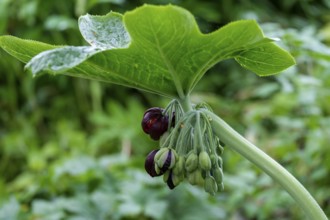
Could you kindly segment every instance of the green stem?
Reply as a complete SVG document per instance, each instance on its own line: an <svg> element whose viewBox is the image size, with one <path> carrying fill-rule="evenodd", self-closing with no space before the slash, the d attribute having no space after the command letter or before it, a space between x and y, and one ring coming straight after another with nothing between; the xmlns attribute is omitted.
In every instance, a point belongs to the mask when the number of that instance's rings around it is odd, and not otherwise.
<svg viewBox="0 0 330 220"><path fill-rule="evenodd" d="M192 110L193 110L192 107L191 100L190 102L190 97L191 96L187 95L185 97L178 99L178 100L182 107L184 111L184 112L188 112Z"/></svg>
<svg viewBox="0 0 330 220"><path fill-rule="evenodd" d="M326 216L320 207L315 200L299 181L284 168L278 163L257 147L251 143L238 133L219 117L213 113L209 111L205 111L210 118L213 129L217 136L229 147L230 147L247 159L249 160L265 172L281 185L292 197L298 204L306 213L309 219L314 220L327 220Z"/></svg>

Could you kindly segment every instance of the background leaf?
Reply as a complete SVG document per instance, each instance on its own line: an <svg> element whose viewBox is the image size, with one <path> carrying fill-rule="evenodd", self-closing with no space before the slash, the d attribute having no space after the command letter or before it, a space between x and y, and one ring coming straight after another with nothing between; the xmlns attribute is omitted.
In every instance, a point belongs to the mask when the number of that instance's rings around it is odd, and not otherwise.
<svg viewBox="0 0 330 220"><path fill-rule="evenodd" d="M18 201L13 197L11 197L9 201L4 205L0 208L0 219L13 220L17 219L20 211L20 207Z"/></svg>

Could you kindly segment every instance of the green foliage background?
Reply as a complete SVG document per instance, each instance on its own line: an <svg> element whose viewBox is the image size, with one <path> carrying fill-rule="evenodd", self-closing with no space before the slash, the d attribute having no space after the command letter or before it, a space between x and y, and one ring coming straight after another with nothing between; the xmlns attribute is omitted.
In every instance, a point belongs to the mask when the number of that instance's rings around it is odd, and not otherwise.
<svg viewBox="0 0 330 220"><path fill-rule="evenodd" d="M152 179L143 170L145 155L158 145L142 132L140 123L144 110L153 106L165 106L169 99L114 85L61 76L46 76L34 78L22 71L24 65L0 50L0 219L68 219L72 220L105 219L303 219L304 215L289 196L267 176L240 156L226 147L224 158L225 180L225 191L215 197L210 197L202 190L184 183L172 191L163 184L161 178ZM231 21L241 19L257 19L268 37L281 37L280 44L295 56L297 65L276 76L261 78L242 68L233 61L223 61L205 75L192 97L194 102L206 101L212 106L215 112L246 137L281 163L300 180L317 200L328 216L330 215L330 146L330 5L328 1L307 1L301 0L275 1L205 1L199 0L151 1L105 0L48 1L36 0L1 0L0 5L0 35L9 34L23 38L32 39L54 44L80 45L84 44L77 25L77 18L86 13L103 15L111 10L123 13L145 3L160 4L172 3L185 7L195 15L203 32L210 32Z"/></svg>

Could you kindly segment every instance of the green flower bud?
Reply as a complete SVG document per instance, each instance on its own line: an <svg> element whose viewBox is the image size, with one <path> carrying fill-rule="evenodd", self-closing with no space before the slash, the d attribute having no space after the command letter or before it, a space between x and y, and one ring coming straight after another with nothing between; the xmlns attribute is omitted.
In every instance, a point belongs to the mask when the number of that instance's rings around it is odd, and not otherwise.
<svg viewBox="0 0 330 220"><path fill-rule="evenodd" d="M185 165L185 158L186 157L182 156L178 159L178 165L181 172L184 173Z"/></svg>
<svg viewBox="0 0 330 220"><path fill-rule="evenodd" d="M205 191L214 196L217 191L218 191L218 187L216 182L214 178L212 176L208 176L205 178L205 182L204 187Z"/></svg>
<svg viewBox="0 0 330 220"><path fill-rule="evenodd" d="M211 160L207 152L206 151L202 151L199 155L199 164L200 168L206 171L212 170L211 169Z"/></svg>
<svg viewBox="0 0 330 220"><path fill-rule="evenodd" d="M182 182L184 178L183 175L175 175L172 171L172 176L171 174L173 184L176 186L181 182Z"/></svg>
<svg viewBox="0 0 330 220"><path fill-rule="evenodd" d="M167 170L163 175L163 181L166 183L168 179L170 174L170 170Z"/></svg>
<svg viewBox="0 0 330 220"><path fill-rule="evenodd" d="M173 173L176 175L179 175L184 173L184 168L185 160L183 156L180 156L173 169Z"/></svg>
<svg viewBox="0 0 330 220"><path fill-rule="evenodd" d="M220 157L219 155L218 160L218 164L221 169L223 165L223 163L222 157Z"/></svg>
<svg viewBox="0 0 330 220"><path fill-rule="evenodd" d="M210 156L212 167L215 167L218 162L217 161L217 156L213 154L210 155Z"/></svg>
<svg viewBox="0 0 330 220"><path fill-rule="evenodd" d="M224 149L220 144L220 142L216 147L216 152L218 155L222 155L224 150Z"/></svg>
<svg viewBox="0 0 330 220"><path fill-rule="evenodd" d="M187 178L189 183L192 185L198 185L203 186L204 184L204 178L203 178L201 170L197 169L196 170L192 172L187 174Z"/></svg>
<svg viewBox="0 0 330 220"><path fill-rule="evenodd" d="M205 183L204 176L203 178L202 171L200 170L196 170L195 172L196 178L195 176L197 185L201 186L202 187Z"/></svg>
<svg viewBox="0 0 330 220"><path fill-rule="evenodd" d="M187 178L188 182L192 185L196 185L197 184L195 178L195 176L194 172L190 172L192 173L187 173Z"/></svg>
<svg viewBox="0 0 330 220"><path fill-rule="evenodd" d="M179 167L178 162L177 162L172 170L173 173L177 175L178 175L182 172L181 171Z"/></svg>
<svg viewBox="0 0 330 220"><path fill-rule="evenodd" d="M212 169L212 175L216 181L218 185L222 183L223 181L223 172L221 168L214 168L216 169Z"/></svg>
<svg viewBox="0 0 330 220"><path fill-rule="evenodd" d="M185 162L185 169L189 172L191 172L197 169L198 165L198 156L194 153L190 153Z"/></svg>

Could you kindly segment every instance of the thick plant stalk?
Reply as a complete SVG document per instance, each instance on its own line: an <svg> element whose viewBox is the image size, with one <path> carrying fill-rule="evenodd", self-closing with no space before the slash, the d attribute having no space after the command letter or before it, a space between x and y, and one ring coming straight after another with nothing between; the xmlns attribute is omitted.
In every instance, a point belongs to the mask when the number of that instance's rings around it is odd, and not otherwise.
<svg viewBox="0 0 330 220"><path fill-rule="evenodd" d="M328 219L323 211L315 200L310 194L296 178L292 175L283 167L278 163L257 147L251 143L232 128L224 121L216 115L210 111L206 111L206 112L210 118L212 127L217 136L229 147L237 152L257 166L265 172L281 185L292 197L294 199L307 215L307 219L314 220L326 220Z"/></svg>

